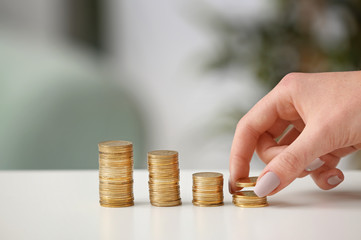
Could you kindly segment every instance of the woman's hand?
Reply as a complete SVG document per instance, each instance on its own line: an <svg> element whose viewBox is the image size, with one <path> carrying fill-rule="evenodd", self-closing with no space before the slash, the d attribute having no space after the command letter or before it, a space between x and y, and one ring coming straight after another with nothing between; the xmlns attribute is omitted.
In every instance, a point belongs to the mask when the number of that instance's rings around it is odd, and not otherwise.
<svg viewBox="0 0 361 240"><path fill-rule="evenodd" d="M259 176L255 190L258 196L272 195L281 190L298 177L303 177L310 173L317 185L323 189L331 189L344 180L343 172L336 168L340 158L361 148L361 71L354 72L314 73L307 74L301 73L291 73L284 77L277 86L256 104L239 122L237 126L232 146L230 160L230 193L234 192L236 179L248 176L249 172L249 164L255 149L259 156L267 165ZM284 133L287 128L290 130Z"/></svg>

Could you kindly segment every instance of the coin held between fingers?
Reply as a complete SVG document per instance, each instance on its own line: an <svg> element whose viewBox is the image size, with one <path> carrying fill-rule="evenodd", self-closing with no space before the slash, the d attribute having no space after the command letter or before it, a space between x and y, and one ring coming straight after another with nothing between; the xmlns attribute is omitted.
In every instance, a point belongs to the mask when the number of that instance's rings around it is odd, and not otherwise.
<svg viewBox="0 0 361 240"><path fill-rule="evenodd" d="M236 183L236 187L252 187L256 186L256 184L258 177L243 177L245 178L241 178L237 179Z"/></svg>

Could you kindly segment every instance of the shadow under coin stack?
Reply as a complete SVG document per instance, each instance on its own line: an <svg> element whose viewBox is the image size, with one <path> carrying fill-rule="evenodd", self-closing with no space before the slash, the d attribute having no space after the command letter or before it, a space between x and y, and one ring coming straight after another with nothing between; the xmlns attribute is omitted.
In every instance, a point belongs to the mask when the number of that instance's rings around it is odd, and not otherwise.
<svg viewBox="0 0 361 240"><path fill-rule="evenodd" d="M100 205L104 207L126 207L134 205L133 186L133 146L131 142L127 141L107 141L98 143L99 151L99 187Z"/></svg>
<svg viewBox="0 0 361 240"><path fill-rule="evenodd" d="M193 205L197 206L206 207L219 206L223 205L223 176L221 173L211 172L200 172L193 174Z"/></svg>
<svg viewBox="0 0 361 240"><path fill-rule="evenodd" d="M239 207L250 208L259 207L263 207L268 206L267 197L258 197L252 190L249 190L245 191L236 191L233 195L233 204ZM255 186L257 181L257 177L247 177L245 178L241 178L236 181L236 186L241 188L248 187L253 187Z"/></svg>
<svg viewBox="0 0 361 240"><path fill-rule="evenodd" d="M176 206L181 205L180 191L179 184L179 171L178 156L178 152L174 151L164 150L158 150L156 151L152 151L148 153L149 187L149 193L150 201L153 206L164 207Z"/></svg>

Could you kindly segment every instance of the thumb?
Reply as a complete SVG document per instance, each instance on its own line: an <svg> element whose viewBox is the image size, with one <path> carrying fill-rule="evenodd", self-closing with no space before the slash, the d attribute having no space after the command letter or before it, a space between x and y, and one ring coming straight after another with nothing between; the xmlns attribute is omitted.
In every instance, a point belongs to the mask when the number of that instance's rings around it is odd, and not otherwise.
<svg viewBox="0 0 361 240"><path fill-rule="evenodd" d="M269 162L269 163L265 168L258 179L254 192L260 197L274 194L286 187L299 176L310 163L318 157L326 153L328 147L325 143L329 141L322 141L321 137L325 138L323 134L317 133L310 133L309 129L305 128L295 141Z"/></svg>

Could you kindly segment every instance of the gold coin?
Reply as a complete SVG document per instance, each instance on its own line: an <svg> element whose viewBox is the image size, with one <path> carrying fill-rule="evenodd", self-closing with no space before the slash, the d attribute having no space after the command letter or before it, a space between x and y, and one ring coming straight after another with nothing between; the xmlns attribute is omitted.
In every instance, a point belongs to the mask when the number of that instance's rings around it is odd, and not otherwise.
<svg viewBox="0 0 361 240"><path fill-rule="evenodd" d="M148 152L148 156L157 157L157 158L159 157L163 157L178 156L178 152L177 151L169 150L156 150Z"/></svg>
<svg viewBox="0 0 361 240"><path fill-rule="evenodd" d="M270 205L268 203L260 204L244 204L234 203L235 206L245 208L252 208L265 207Z"/></svg>
<svg viewBox="0 0 361 240"><path fill-rule="evenodd" d="M259 199L261 198L262 199L266 197L259 197L254 193L256 192L252 191L248 190L250 191L240 191L236 192L233 194L236 198L243 199Z"/></svg>
<svg viewBox="0 0 361 240"><path fill-rule="evenodd" d="M134 205L134 201L122 202L121 203L115 202L109 202L100 200L100 202L99 200L101 206L104 207L114 207L112 208L121 207L127 207L132 206Z"/></svg>
<svg viewBox="0 0 361 240"><path fill-rule="evenodd" d="M107 153L99 152L99 158L102 159L109 159L111 160L115 158L118 159L127 159L131 157L133 157L133 152L130 150L129 152L119 153Z"/></svg>
<svg viewBox="0 0 361 240"><path fill-rule="evenodd" d="M218 194L224 191L220 190L210 191L200 191L196 189L193 189L192 192L196 194L203 194L201 195L208 194Z"/></svg>
<svg viewBox="0 0 361 240"><path fill-rule="evenodd" d="M167 207L180 206L182 204L181 200L175 200L177 201L169 202L151 202L152 205L158 207Z"/></svg>
<svg viewBox="0 0 361 240"><path fill-rule="evenodd" d="M239 187L254 187L256 185L257 179L259 177L243 177L245 178L240 178L236 180L236 186Z"/></svg>
<svg viewBox="0 0 361 240"><path fill-rule="evenodd" d="M193 190L202 191L210 191L223 190L223 184L220 184L216 185L207 185L209 186L205 185L202 186L198 185L193 185Z"/></svg>
<svg viewBox="0 0 361 240"><path fill-rule="evenodd" d="M241 191L233 194L233 201L231 202L235 203L233 204L239 207L247 207L251 208L256 207L261 207L268 206L267 197L259 197L252 191Z"/></svg>
<svg viewBox="0 0 361 240"><path fill-rule="evenodd" d="M125 147L132 146L132 142L128 141L118 140L114 140L110 141L104 141L99 143L98 145L101 147L107 148L118 147Z"/></svg>
<svg viewBox="0 0 361 240"><path fill-rule="evenodd" d="M203 204L198 202L194 202L194 201L192 202L194 206L201 207L215 207L222 206L224 205L223 201L222 203L212 204Z"/></svg>
<svg viewBox="0 0 361 240"><path fill-rule="evenodd" d="M105 142L101 142L98 144L99 152L102 153L123 153L132 151L133 147L132 143L128 141L103 141Z"/></svg>
<svg viewBox="0 0 361 240"><path fill-rule="evenodd" d="M193 178L213 178L211 179L216 178L223 178L223 174L215 172L200 172L192 174Z"/></svg>

